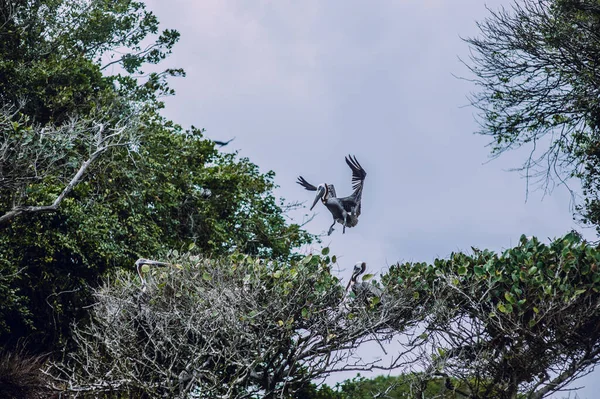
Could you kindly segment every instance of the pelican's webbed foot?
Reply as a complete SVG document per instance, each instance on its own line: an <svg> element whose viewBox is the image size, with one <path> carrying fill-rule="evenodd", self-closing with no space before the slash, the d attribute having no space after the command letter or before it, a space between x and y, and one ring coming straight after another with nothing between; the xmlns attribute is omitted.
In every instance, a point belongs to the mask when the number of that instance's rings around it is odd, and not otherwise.
<svg viewBox="0 0 600 399"><path fill-rule="evenodd" d="M331 235L334 230L334 227L336 222L335 219L333 223L330 227L328 232L328 236Z"/></svg>

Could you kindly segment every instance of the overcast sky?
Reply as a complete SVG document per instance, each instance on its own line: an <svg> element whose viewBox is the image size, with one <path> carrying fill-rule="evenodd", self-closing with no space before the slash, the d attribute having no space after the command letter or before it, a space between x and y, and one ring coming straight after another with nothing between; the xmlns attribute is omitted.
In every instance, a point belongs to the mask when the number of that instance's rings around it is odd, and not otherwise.
<svg viewBox="0 0 600 399"><path fill-rule="evenodd" d="M312 201L313 195L294 183L299 173L315 185L323 182L334 183L339 196L350 194L350 171L343 156L354 153L367 172L360 223L342 235L340 225L325 241L337 255L346 280L355 261L366 260L370 272L379 273L396 261L429 261L472 246L497 250L515 245L521 234L534 235L543 240L560 236L577 227L569 210L570 196L564 187L543 198L540 192L531 193L526 203L526 183L518 174L506 170L523 162L524 153L514 153L488 163L487 138L473 134L477 129L473 108L467 106L466 94L475 89L470 83L451 75L470 76L457 57L468 59L468 46L459 38L477 35L475 22L489 15L482 0L311 1L149 0L148 7L156 13L164 28L176 28L183 35L166 65L185 68L188 77L171 81L178 94L166 100L165 115L179 124L206 128L208 138L222 140L237 137L225 150L236 150L266 171L276 171L277 195L292 201ZM313 233L324 233L331 223L331 215L318 203L316 218L305 227ZM591 385L593 378L586 378L582 398L596 397ZM508 0L487 1L491 9L510 4Z"/></svg>

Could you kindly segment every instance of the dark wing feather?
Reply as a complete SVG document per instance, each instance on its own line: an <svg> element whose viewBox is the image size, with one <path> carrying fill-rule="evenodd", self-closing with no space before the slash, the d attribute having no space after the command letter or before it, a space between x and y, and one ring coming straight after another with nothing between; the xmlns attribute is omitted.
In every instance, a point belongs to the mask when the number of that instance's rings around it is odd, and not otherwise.
<svg viewBox="0 0 600 399"><path fill-rule="evenodd" d="M355 211L356 216L360 216L361 212L361 200L359 196L358 201L358 205L356 200L355 199L354 195L353 195L349 197L340 198L340 201L343 207L346 212L351 212L354 206L357 204Z"/></svg>
<svg viewBox="0 0 600 399"><path fill-rule="evenodd" d="M350 155L345 158L346 162L352 171L352 185L354 192L353 194L357 197L357 201L360 197L364 183L365 178L367 174L366 172L359 163L355 157Z"/></svg>
<svg viewBox="0 0 600 399"><path fill-rule="evenodd" d="M317 187L309 183L301 176L299 176L298 179L297 184L299 184L305 188L306 190L313 191L317 191Z"/></svg>
<svg viewBox="0 0 600 399"><path fill-rule="evenodd" d="M227 145L232 141L236 138L235 137L227 141L212 140L215 144L220 146L222 147Z"/></svg>

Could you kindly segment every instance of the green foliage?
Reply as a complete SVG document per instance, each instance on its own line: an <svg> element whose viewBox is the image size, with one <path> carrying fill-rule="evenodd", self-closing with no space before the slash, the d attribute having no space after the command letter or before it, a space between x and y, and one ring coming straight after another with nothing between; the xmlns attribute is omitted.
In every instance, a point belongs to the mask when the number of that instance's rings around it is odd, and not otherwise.
<svg viewBox="0 0 600 399"><path fill-rule="evenodd" d="M122 95L130 96L135 95L138 100L151 102L157 106L161 105L157 99L159 95L172 93L163 77L182 75L182 70L171 70L150 74L146 81L138 81L129 74L140 73L142 65L158 63L168 55L179 37L178 31L164 30L152 43L142 46L143 40L158 34L158 19L146 9L144 3L130 0L104 1L68 0L32 1L9 0L1 3L0 23L3 40L0 44L0 92L4 103L15 104L25 102L25 113L41 124L50 121L59 123L74 112L78 114L84 113L107 96ZM128 73L123 75L103 76L100 69L116 63ZM102 62L107 56L111 61L102 67ZM118 84L119 90L114 93L114 84Z"/></svg>
<svg viewBox="0 0 600 399"><path fill-rule="evenodd" d="M415 385L418 382L414 375L386 376L378 376L370 379L358 375L341 383L337 383L334 389L326 385L317 386L311 385L307 387L293 397L297 399L371 399L377 397L383 397L393 399L407 399L417 397L425 399L430 398L435 398L439 399L448 398L454 398L455 394L450 390L445 387L445 383L443 379L434 379L428 382L426 387L422 395L416 396Z"/></svg>
<svg viewBox="0 0 600 399"><path fill-rule="evenodd" d="M131 267L138 257L159 257L171 248L186 248L192 243L205 253L216 255L236 251L277 259L286 259L293 255L293 249L313 239L296 225L288 225L272 193L274 173L263 174L247 159L237 159L234 154L219 154L212 143L203 139L199 130L184 132L177 126L164 126L158 123L147 125L138 153L114 152L110 159L102 160L55 213L33 215L16 219L5 229L0 241L4 262L11 265L6 274L20 271L10 288L14 311L4 319L10 327L9 333L16 338L37 331L43 339L56 338L44 331L48 325L53 325L58 335L66 333L67 321L88 298L82 294L86 283L94 285L99 275L116 266ZM28 195L30 203L43 203L58 194L61 185L37 185Z"/></svg>
<svg viewBox="0 0 600 399"><path fill-rule="evenodd" d="M597 247L584 242L577 233L570 233L545 245L534 238L521 237L519 245L499 254L486 250L473 249L473 254L455 253L448 259L437 259L433 265L410 263L394 265L383 280L387 286L400 291L411 286L432 304L428 335L423 339L446 343L438 346L439 358L432 361L432 367L439 367L468 386L469 392L479 392L485 397L505 397L500 392L532 394L538 389L547 394L584 372L588 366L600 361L597 349L600 344L600 331L597 327L600 313L596 304L600 302L600 275L598 271L600 252ZM546 385L552 378L548 371L556 368L564 371L553 384ZM563 369L566 362L575 365L570 369ZM474 369L469 366L476 360L478 367Z"/></svg>
<svg viewBox="0 0 600 399"><path fill-rule="evenodd" d="M117 129L117 121L134 119L139 139L127 146L113 148L90 166L84 177L55 212L24 214L13 219L8 226L1 226L0 247L0 342L10 347L26 336L29 351L44 352L63 346L69 335L69 324L86 316L83 306L90 304L89 287L96 286L104 273L118 267L130 268L138 257L161 257L171 248L181 249L193 244L206 254L219 255L236 251L276 259L294 258L294 249L314 238L296 225L287 225L282 206L272 195L274 173L260 173L258 166L233 154L220 154L198 129L185 130L160 116L160 96L173 93L165 78L184 74L181 70L166 70L143 79L135 76L167 56L180 36L175 30L158 31L158 19L140 2L128 0L106 1L75 0L29 1L11 0L0 5L0 107L19 111L0 125L0 146L8 149L0 163L0 215L19 205L48 205L54 200L87 157L98 129L83 129L80 136L71 138L67 124L72 120L87 120ZM27 164L27 159L42 160L39 171ZM120 73L116 75L102 74L114 66ZM99 119L98 115L107 115L111 118Z"/></svg>
<svg viewBox="0 0 600 399"><path fill-rule="evenodd" d="M420 263L397 265L393 266L385 277L385 281L398 287L414 284L425 297L428 290L442 279L447 279L448 284L459 288L466 293L468 297L478 299L477 305L487 304L493 317L506 318L505 322L517 323L526 329L535 326L539 328L548 328L539 312L548 303L559 302L575 308L583 302L600 299L600 275L597 271L600 260L600 253L596 248L581 240L580 236L575 233L570 233L564 237L554 241L547 245L541 243L534 237L530 239L522 236L517 247L506 250L500 255L490 251L474 249L474 254L454 253L447 259L437 259L432 266ZM464 302L457 296L456 301Z"/></svg>

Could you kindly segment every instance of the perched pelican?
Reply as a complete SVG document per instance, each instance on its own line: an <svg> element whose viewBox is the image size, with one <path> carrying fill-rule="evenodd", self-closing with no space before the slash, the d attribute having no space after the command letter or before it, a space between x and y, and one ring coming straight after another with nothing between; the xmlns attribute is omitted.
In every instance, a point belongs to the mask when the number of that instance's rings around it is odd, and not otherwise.
<svg viewBox="0 0 600 399"><path fill-rule="evenodd" d="M353 272L349 282L346 288L346 294L351 289L356 297L363 297L367 298L372 297L377 297L381 299L383 294L382 290L374 285L367 282L357 282L357 278L366 271L366 262L359 262L355 264Z"/></svg>
<svg viewBox="0 0 600 399"><path fill-rule="evenodd" d="M361 213L361 198L365 178L367 174L355 157L349 156L345 158L346 162L352 171L352 180L353 192L350 196L338 198L333 184L322 183L317 187L309 183L300 175L297 182L307 190L312 191L318 191L310 210L312 210L318 201L320 199L331 213L334 220L328 231L328 236L333 232L335 223L337 222L343 225L343 234L346 227L353 227L357 225L359 217Z"/></svg>
<svg viewBox="0 0 600 399"><path fill-rule="evenodd" d="M142 284L142 292L145 292L146 290L147 285L146 280L143 275L142 268L143 265L156 266L173 266L172 264L158 261L141 258L135 262L135 265Z"/></svg>

